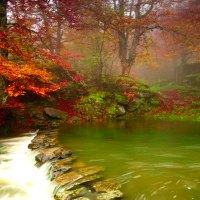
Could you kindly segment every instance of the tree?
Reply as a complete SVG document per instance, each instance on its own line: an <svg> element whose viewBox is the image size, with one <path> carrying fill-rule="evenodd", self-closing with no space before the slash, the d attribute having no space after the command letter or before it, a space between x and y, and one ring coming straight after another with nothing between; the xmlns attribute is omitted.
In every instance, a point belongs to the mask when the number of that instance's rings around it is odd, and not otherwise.
<svg viewBox="0 0 200 200"><path fill-rule="evenodd" d="M88 6L88 10L90 11L93 18L96 19L97 24L103 31L112 30L114 36L118 38L119 58L121 63L122 75L130 75L131 69L135 64L138 53L143 47L143 45L146 50L146 41L153 35L156 29L163 30L167 28L163 26L163 22L169 20L169 16L174 16L174 13L168 11L170 11L177 7L184 0L98 0L94 1L86 0L84 1L90 1L90 5Z"/></svg>
<svg viewBox="0 0 200 200"><path fill-rule="evenodd" d="M6 29L7 25L7 0L1 0L0 3L0 31L2 31ZM7 50L0 48L0 55L5 56L7 56L7 52L8 54Z"/></svg>
<svg viewBox="0 0 200 200"><path fill-rule="evenodd" d="M0 2L0 20L1 24L0 29L0 38L1 42L0 47L1 52L0 57L0 75L8 83L2 88L8 96L15 96L24 95L26 91L30 91L40 95L45 96L50 92L59 89L66 81L59 83L54 83L54 76L47 70L56 65L64 68L70 72L72 71L70 68L69 63L64 61L69 57L62 59L58 55L54 55L55 53L59 54L61 39L59 37L58 45L54 47L55 51L51 52L52 51L43 45L46 38L50 35L45 36L45 28L50 29L51 23L55 24L63 20L67 21L69 26L75 26L77 21L75 13L75 1L70 0L66 1L62 0L46 1L44 0L40 1L22 0L16 1L12 0L6 1L4 0ZM51 33L52 38L56 34L60 34L60 30ZM9 18L6 17L9 12ZM44 18L45 16L47 20L45 22Z"/></svg>

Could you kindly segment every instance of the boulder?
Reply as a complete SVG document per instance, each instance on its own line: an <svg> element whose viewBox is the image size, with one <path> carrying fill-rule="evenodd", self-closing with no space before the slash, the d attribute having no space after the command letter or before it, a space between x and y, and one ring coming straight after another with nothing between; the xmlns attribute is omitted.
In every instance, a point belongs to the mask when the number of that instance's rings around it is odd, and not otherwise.
<svg viewBox="0 0 200 200"><path fill-rule="evenodd" d="M119 116L125 115L126 113L125 107L121 105L117 105L117 110L116 115Z"/></svg>
<svg viewBox="0 0 200 200"><path fill-rule="evenodd" d="M49 117L55 119L66 119L67 117L67 113L57 109L49 107L45 108L44 109L44 113Z"/></svg>

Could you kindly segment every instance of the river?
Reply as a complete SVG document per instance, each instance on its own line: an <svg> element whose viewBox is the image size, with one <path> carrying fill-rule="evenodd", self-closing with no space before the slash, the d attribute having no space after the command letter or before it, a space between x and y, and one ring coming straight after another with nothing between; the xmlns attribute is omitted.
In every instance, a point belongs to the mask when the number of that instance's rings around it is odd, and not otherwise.
<svg viewBox="0 0 200 200"><path fill-rule="evenodd" d="M181 200L200 200L200 194L200 123L192 122L145 121L120 121L116 122L110 122L95 124L89 124L77 126L64 126L60 128L60 134L59 139L60 143L70 149L78 156L78 160L77 164L80 166L89 165L96 165L105 167L105 177L113 179L122 184L122 191L124 192L126 200L170 200L174 199ZM25 135L4 137L0 139L0 200L52 200L54 186L51 185L47 174L49 166L46 164L39 168L35 167L34 153L26 148L36 133L30 133Z"/></svg>
<svg viewBox="0 0 200 200"><path fill-rule="evenodd" d="M53 191L54 187L53 187L48 179L47 170L48 172L48 164L44 164L42 167L38 168L35 165L35 154L28 149L28 145L33 138L36 133L29 133L16 137L5 137L0 139L0 199L3 200L53 200Z"/></svg>
<svg viewBox="0 0 200 200"><path fill-rule="evenodd" d="M78 156L80 161L80 165L84 165L84 163L91 165L99 165L106 168L105 174L107 178L112 178L123 185L122 190L125 194L125 199L132 200L170 200L174 199L183 200L200 200L200 123L190 122L145 121L120 121L118 122L109 122L101 124L69 127L64 125L60 131L61 134L59 138L60 142L65 146L73 150Z"/></svg>

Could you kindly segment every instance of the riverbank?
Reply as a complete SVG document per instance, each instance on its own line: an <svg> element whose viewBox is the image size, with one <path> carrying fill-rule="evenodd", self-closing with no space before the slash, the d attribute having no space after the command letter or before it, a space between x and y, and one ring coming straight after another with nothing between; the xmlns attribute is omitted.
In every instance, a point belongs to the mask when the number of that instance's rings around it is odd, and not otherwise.
<svg viewBox="0 0 200 200"><path fill-rule="evenodd" d="M13 100L12 106L1 108L1 122L3 123L13 121L15 131L23 127L22 132L28 130L37 128L42 129L54 128L64 124L68 124L75 125L80 124L101 122L107 120L132 120L142 118L142 119L157 120L169 120L200 121L200 100L198 90L193 89L181 86L177 87L172 86L168 87L164 86L156 89L147 85L145 83L130 77L115 77L97 84L92 83L88 83L84 85L79 85L71 83L65 88L51 95L51 98L43 98L36 96L28 96ZM9 127L9 123L5 126Z"/></svg>
<svg viewBox="0 0 200 200"><path fill-rule="evenodd" d="M159 104L156 93L152 91L148 85L136 79L128 77L114 77L97 84L92 83L88 83L84 85L79 85L71 83L65 88L52 94L50 98L44 98L36 96L27 96L15 99L15 106L5 106L0 111L6 115L2 115L2 122L9 121L14 121L14 124L20 127L27 127L27 131L31 128L37 128L42 129L58 127L61 124L79 124L88 122L91 123L100 122L105 120L128 119L140 118L148 110L150 110Z"/></svg>

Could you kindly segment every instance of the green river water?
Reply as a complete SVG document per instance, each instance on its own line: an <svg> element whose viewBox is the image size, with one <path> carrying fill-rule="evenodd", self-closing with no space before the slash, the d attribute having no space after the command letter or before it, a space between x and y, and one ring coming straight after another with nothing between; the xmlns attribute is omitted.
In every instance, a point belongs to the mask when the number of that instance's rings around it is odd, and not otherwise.
<svg viewBox="0 0 200 200"><path fill-rule="evenodd" d="M97 165L105 167L105 176L114 179L122 184L122 190L125 195L125 199L130 200L171 200L175 199L182 200L200 200L200 123L186 122L137 121L132 122L118 121L120 122L109 122L101 124L69 127L65 126L60 129L61 133L59 139L62 144L71 149L78 157L80 161L89 165Z"/></svg>

